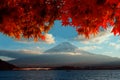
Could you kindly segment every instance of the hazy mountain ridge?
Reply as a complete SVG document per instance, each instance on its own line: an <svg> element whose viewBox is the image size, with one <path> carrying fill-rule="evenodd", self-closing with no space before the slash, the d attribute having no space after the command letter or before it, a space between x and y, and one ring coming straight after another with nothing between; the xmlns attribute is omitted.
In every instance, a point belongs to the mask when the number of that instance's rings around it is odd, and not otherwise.
<svg viewBox="0 0 120 80"><path fill-rule="evenodd" d="M103 55L93 54L86 51L79 50L77 47L67 42L63 42L65 43L62 43L46 51L45 52L44 54L33 56L28 57L24 58L19 58L15 60L9 62L23 67L52 67L67 66L75 66L79 67L84 66L89 66L102 65L106 63L110 63L112 65L111 61L112 62L119 62L120 60L119 58L115 58Z"/></svg>
<svg viewBox="0 0 120 80"><path fill-rule="evenodd" d="M119 59L108 57L106 59L106 56L98 56L100 57L96 56L86 56L76 55L72 56L74 55L64 54L55 54L51 55L45 55L30 57L26 58L22 58L14 60L15 61L9 61L17 65L22 66L33 66L31 65L43 67L48 66L65 66L69 65L76 66L83 66L92 65L96 65L105 63L109 62L118 61Z"/></svg>

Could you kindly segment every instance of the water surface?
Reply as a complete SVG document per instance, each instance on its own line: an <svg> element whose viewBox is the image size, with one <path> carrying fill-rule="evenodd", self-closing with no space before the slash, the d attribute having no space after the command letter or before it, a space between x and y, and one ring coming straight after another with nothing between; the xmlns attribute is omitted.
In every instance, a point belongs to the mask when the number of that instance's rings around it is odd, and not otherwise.
<svg viewBox="0 0 120 80"><path fill-rule="evenodd" d="M67 70L69 71L63 70L51 70L47 71L0 71L0 80L120 80L120 70L69 70L71 71Z"/></svg>

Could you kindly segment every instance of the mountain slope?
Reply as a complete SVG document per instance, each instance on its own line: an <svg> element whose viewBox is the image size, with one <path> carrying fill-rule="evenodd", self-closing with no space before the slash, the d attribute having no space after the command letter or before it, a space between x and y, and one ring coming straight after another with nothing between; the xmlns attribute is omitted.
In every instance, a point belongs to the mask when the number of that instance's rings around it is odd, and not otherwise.
<svg viewBox="0 0 120 80"><path fill-rule="evenodd" d="M62 54L51 54L53 55L49 54L51 55L42 55L31 57L22 58L11 61L10 62L10 63L23 67L50 67L65 66L79 66L77 67L82 66L89 66L98 65L106 63L111 63L111 65L112 65L111 61L112 62L120 61L120 59L110 57L101 55L78 55Z"/></svg>
<svg viewBox="0 0 120 80"><path fill-rule="evenodd" d="M74 55L78 54L81 55L95 55L91 53L86 51L81 50L77 47L76 46L71 44L72 43L66 42L62 42L64 43L61 43L52 48L45 51L44 54L70 54Z"/></svg>
<svg viewBox="0 0 120 80"><path fill-rule="evenodd" d="M7 62L0 60L0 70L11 70L15 68L17 67L13 65L8 63L9 62Z"/></svg>
<svg viewBox="0 0 120 80"><path fill-rule="evenodd" d="M78 50L79 49L75 46L67 42L63 42L65 43L62 43L44 52L48 54L43 54L30 57L23 58L19 58L15 60L11 61L10 62L10 63L23 67L52 67L67 66L93 66L99 65L107 63L112 63L110 64L111 66L113 61L114 62L120 61L120 59L119 58L115 58L103 55L93 54L86 51Z"/></svg>
<svg viewBox="0 0 120 80"><path fill-rule="evenodd" d="M55 53L58 52L56 53L63 52L73 52L77 50L78 48L77 47L73 45L68 42L64 42L60 44L59 44L56 46L52 48L45 51L44 53Z"/></svg>

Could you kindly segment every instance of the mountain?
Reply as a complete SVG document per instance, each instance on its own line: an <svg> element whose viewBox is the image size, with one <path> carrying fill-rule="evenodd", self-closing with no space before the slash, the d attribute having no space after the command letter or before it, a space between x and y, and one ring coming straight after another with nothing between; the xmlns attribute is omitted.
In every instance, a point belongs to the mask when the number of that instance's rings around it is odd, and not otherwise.
<svg viewBox="0 0 120 80"><path fill-rule="evenodd" d="M80 50L79 48L72 44L68 42L63 42L59 44L52 48L45 51L44 54L68 54L77 55L75 54L84 55L95 55L91 53L86 51Z"/></svg>
<svg viewBox="0 0 120 80"><path fill-rule="evenodd" d="M17 67L7 62L0 60L0 70L13 70L13 69Z"/></svg>
<svg viewBox="0 0 120 80"><path fill-rule="evenodd" d="M42 55L30 57L15 59L17 60L10 61L10 63L14 64L21 67L51 67L66 66L79 66L77 67L82 66L91 66L103 64L108 63L108 62L112 65L111 61L112 62L120 61L120 59L110 57L101 55L78 55L62 54L54 54L50 55L52 54L48 54L46 55Z"/></svg>
<svg viewBox="0 0 120 80"><path fill-rule="evenodd" d="M56 46L50 49L49 49L43 53L55 53L58 52L56 53L63 52L73 52L77 50L78 48L75 46L68 42L64 42L60 44L59 44Z"/></svg>
<svg viewBox="0 0 120 80"><path fill-rule="evenodd" d="M95 66L102 65L104 64L105 66L105 63L109 63L110 65L108 66L113 65L113 62L119 62L120 60L119 58L116 58L103 55L94 54L86 51L80 50L75 46L70 43L66 42L62 42L64 43L59 44L56 46L44 52L44 54L33 56L23 58L19 58L15 60L10 61L10 63L23 67L52 67L67 66L83 67L88 66Z"/></svg>

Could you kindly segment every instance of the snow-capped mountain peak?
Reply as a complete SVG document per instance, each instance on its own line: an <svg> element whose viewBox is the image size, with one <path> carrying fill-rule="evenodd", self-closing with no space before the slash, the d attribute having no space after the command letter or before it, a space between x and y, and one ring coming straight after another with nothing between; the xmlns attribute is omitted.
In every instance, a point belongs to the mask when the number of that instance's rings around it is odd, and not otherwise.
<svg viewBox="0 0 120 80"><path fill-rule="evenodd" d="M68 52L74 52L79 48L75 46L68 42L64 42L60 44L59 44L56 46L44 52L47 53L55 53Z"/></svg>

